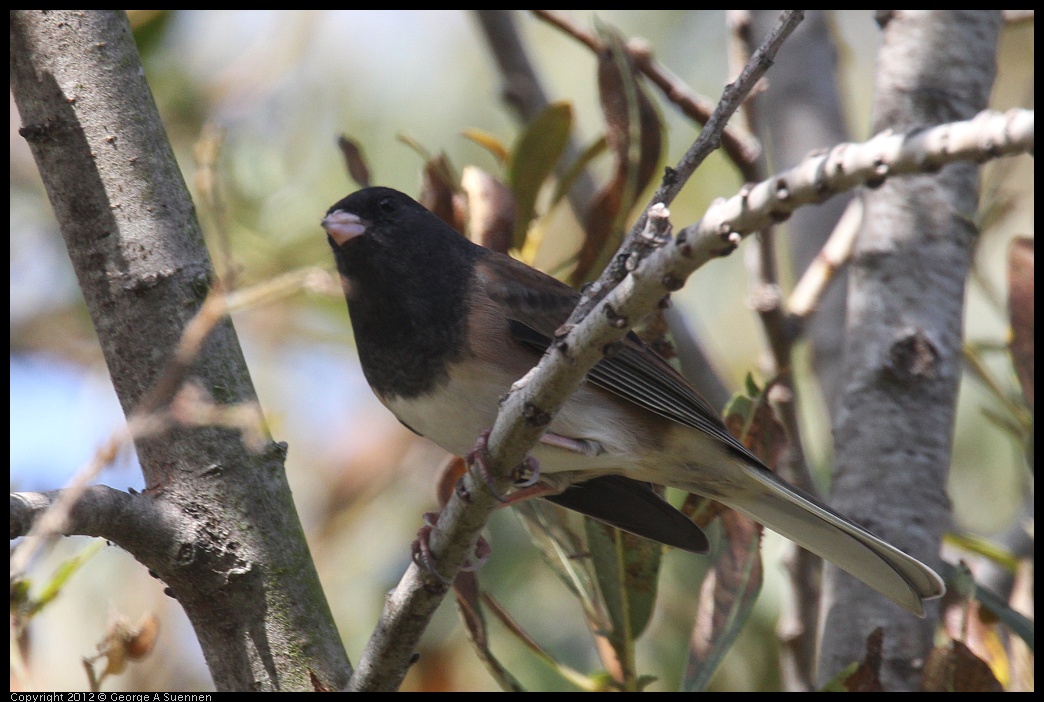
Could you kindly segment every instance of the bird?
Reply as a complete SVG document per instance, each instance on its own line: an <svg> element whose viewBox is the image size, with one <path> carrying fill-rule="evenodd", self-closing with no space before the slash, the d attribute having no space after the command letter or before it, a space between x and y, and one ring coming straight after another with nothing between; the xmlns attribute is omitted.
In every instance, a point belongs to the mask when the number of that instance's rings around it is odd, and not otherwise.
<svg viewBox="0 0 1044 702"><path fill-rule="evenodd" d="M362 370L376 397L403 425L451 453L463 457L496 419L500 398L537 363L579 300L579 294L566 284L515 259L473 243L405 193L377 185L358 190L331 206L322 221L341 279ZM673 487L718 501L835 564L908 611L924 617L924 601L942 596L946 587L935 571L775 474L726 429L719 415L673 367L632 332L593 368L555 416L532 451L546 499L644 537L693 552L706 552L710 544L701 529L652 490L652 485Z"/></svg>

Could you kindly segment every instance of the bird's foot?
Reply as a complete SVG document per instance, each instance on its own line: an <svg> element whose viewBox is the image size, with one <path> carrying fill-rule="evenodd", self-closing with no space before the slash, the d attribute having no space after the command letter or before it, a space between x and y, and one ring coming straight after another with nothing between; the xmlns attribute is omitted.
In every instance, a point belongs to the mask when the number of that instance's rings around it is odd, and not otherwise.
<svg viewBox="0 0 1044 702"><path fill-rule="evenodd" d="M496 482L490 470L488 458L488 441L491 430L487 429L481 432L474 446L465 456L465 462L483 481L493 496L503 504L509 504L518 501L516 495L538 485L540 478L540 469L539 462L531 456L527 456L523 462L512 471L511 478L514 487L521 489L508 496L501 495L496 487Z"/></svg>
<svg viewBox="0 0 1044 702"><path fill-rule="evenodd" d="M412 559L418 566L426 569L448 586L453 582L444 577L436 568L436 560L431 550L430 543L430 535L437 527L440 512L428 512L423 515L424 525L418 530L416 539L411 546ZM460 569L465 572L472 572L483 566L488 560L491 550L488 542L481 535L475 545L474 560L468 558Z"/></svg>

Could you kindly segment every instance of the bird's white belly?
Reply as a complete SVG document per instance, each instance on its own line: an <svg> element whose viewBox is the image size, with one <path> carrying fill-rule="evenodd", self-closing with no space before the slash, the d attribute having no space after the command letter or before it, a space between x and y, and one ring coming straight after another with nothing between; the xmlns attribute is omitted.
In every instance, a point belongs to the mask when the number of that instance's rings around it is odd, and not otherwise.
<svg viewBox="0 0 1044 702"><path fill-rule="evenodd" d="M492 427L496 417L499 399L505 395L516 378L489 365L469 367L469 373L454 369L448 381L432 392L420 397L380 399L405 424L451 453L462 456L472 448L481 431ZM543 472L579 471L603 474L608 473L629 474L637 458L638 440L622 412L587 387L581 387L565 405L550 425L549 431L564 437L585 441L598 451L590 455L543 443L537 444L532 453L539 462Z"/></svg>
<svg viewBox="0 0 1044 702"><path fill-rule="evenodd" d="M511 381L504 385L496 377L459 374L462 377L453 377L433 392L418 397L381 399L397 418L413 430L431 440L449 452L462 456L473 446L481 430L492 426L497 410L496 400L505 392Z"/></svg>

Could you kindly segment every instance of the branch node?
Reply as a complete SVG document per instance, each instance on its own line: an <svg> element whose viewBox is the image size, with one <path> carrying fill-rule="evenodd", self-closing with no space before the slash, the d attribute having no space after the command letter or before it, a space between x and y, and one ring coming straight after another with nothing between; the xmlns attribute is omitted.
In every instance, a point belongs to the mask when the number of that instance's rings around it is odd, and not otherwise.
<svg viewBox="0 0 1044 702"><path fill-rule="evenodd" d="M619 314L610 304L605 304L605 314L611 326L618 329L626 328L629 325L626 317Z"/></svg>
<svg viewBox="0 0 1044 702"><path fill-rule="evenodd" d="M547 426L552 420L552 415L533 404L532 402L526 401L523 407L522 413L524 421L529 425L535 427L540 427Z"/></svg>
<svg viewBox="0 0 1044 702"><path fill-rule="evenodd" d="M680 289L684 284L684 279L677 276L671 273L666 273L661 279L661 283L668 291L672 292Z"/></svg>
<svg viewBox="0 0 1044 702"><path fill-rule="evenodd" d="M620 341L614 341L605 345L602 350L604 358L611 358L617 355L621 350L624 344Z"/></svg>

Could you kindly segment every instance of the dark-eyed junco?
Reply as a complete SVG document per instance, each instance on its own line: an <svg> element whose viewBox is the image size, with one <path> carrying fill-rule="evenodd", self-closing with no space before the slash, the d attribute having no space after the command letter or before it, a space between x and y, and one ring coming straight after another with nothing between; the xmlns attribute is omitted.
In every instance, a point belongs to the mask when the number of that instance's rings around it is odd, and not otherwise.
<svg viewBox="0 0 1044 702"><path fill-rule="evenodd" d="M535 365L579 298L569 286L513 259L470 242L407 195L389 188L373 187L356 192L332 206L323 221L341 275L362 367L375 394L405 426L455 454L463 456L495 419L500 398ZM775 475L726 430L719 416L671 366L632 334L615 354L602 360L554 419L532 453L539 463L540 480L561 491L548 499L637 534L692 551L706 551L707 541L701 530L648 488L648 482L707 496L737 510L839 566L912 613L923 614L922 602L944 594L944 584L935 572Z"/></svg>

